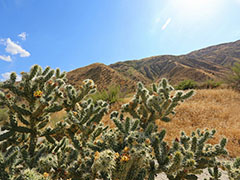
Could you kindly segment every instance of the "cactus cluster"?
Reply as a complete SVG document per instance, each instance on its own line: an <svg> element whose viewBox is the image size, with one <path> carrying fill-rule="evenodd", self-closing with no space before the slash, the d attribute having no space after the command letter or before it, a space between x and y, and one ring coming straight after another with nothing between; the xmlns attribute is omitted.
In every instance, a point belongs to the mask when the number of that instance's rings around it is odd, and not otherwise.
<svg viewBox="0 0 240 180"><path fill-rule="evenodd" d="M219 167L227 171L231 179L239 179L239 158L232 164L218 162L217 157L228 153L225 148L226 138L222 139L219 144L214 145L208 144L208 140L214 137L215 131L211 130L197 131L188 136L182 131L180 138L176 138L171 145L164 141L165 129L159 130L156 120L167 122L171 120L171 114L175 114L175 107L193 95L194 91L175 91L165 78L160 83L152 85L152 91L148 91L142 83L138 83L136 94L130 102L123 105L119 111L110 112L110 120L114 122L115 128L110 128L102 123L103 116L109 113L109 106L107 102L100 100L93 102L89 95L96 92L96 86L92 80L86 78L78 90L68 83L65 72L61 73L59 69L53 70L48 66L43 70L39 65L34 65L29 72L22 72L22 78L21 82L16 82L16 73L12 73L10 79L0 84L0 106L8 108L8 119L1 128L0 143L0 180L24 180L29 179L48 180L94 180L98 179L109 180L154 180L157 174L165 173L169 180L197 179L196 175L201 173L203 169L208 168L212 179L219 179L222 174L218 171ZM64 110L68 114L53 126L50 126L51 114Z"/></svg>

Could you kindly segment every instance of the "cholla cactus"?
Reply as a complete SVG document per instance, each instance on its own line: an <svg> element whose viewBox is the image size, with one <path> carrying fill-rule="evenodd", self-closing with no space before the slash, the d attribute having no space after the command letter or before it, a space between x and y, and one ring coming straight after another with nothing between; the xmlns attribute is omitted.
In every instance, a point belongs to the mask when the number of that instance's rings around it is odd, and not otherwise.
<svg viewBox="0 0 240 180"><path fill-rule="evenodd" d="M128 103L122 106L122 112L127 112L131 114L133 118L139 119L140 121L140 126L145 129L150 123L155 123L155 120L159 119L163 121L168 122L170 121L169 115L171 114L175 114L174 110L177 105L181 102L182 102L190 97L194 94L194 91L190 91L186 93L185 93L181 91L177 91L174 96L169 94L175 89L173 87L169 85L167 80L163 78L157 87L154 83L152 89L153 93L151 95L149 92L143 85L142 83L138 83L138 87L136 95L134 95L133 99Z"/></svg>
<svg viewBox="0 0 240 180"><path fill-rule="evenodd" d="M112 169L112 179L127 180L143 179L147 177L154 179L156 172L153 166L156 159L154 156L154 147L159 148L156 139L162 141L166 132L165 130L158 132L158 128L154 120L160 119L164 121L170 121L169 114L174 112L174 108L178 105L180 101L183 101L188 98L193 94L193 90L187 93L179 92L175 93L171 98L170 93L173 89L168 83L166 79L163 79L159 84L159 86L153 85L153 90L154 94L150 95L148 90L139 82L137 92L132 101L122 106L121 112L115 111L111 113L110 117L117 127L103 132L100 140L89 144L89 147L96 151L104 151L108 149L112 149L118 157L116 159L116 165L110 169ZM124 117L125 113L129 113L132 117ZM101 175L101 170L99 168L100 173Z"/></svg>
<svg viewBox="0 0 240 180"><path fill-rule="evenodd" d="M41 174L37 172L33 169L27 169L25 170L16 178L13 179L16 180L14 179L21 180L50 180L49 178L49 174L45 172L46 173Z"/></svg>
<svg viewBox="0 0 240 180"><path fill-rule="evenodd" d="M84 86L80 91L76 91L72 86L66 84L65 72L61 73L59 69L55 71L48 67L43 70L39 65L34 65L31 69L29 73L25 72L21 73L23 78L20 82L16 82L16 73L10 74L10 79L1 84L0 87L2 91L0 91L0 105L8 108L9 118L8 122L5 123L1 129L4 133L0 135L0 142L1 140L0 148L4 155L8 153L9 149L11 150L15 147L19 147L19 158L17 163L30 168L34 168L38 165L38 161L40 157L44 156L54 150L53 145L55 146L59 144L56 140L56 135L63 133L63 137L65 132L72 128L66 122L60 122L53 128L49 126L49 122L51 119L51 114L60 111L64 109L68 112L72 112L76 108L76 104L83 99L89 94L95 92L95 86L91 79L84 81ZM40 144L40 143L44 137L49 143ZM7 167L5 164L5 170Z"/></svg>
<svg viewBox="0 0 240 180"><path fill-rule="evenodd" d="M144 179L146 172L145 172L149 165L150 160L153 158L151 154L150 139L145 136L144 132L137 131L139 120L131 120L127 116L126 121L121 122L114 114L117 112L113 112L112 117L117 127L114 129L110 129L104 132L103 133L100 140L96 140L94 144L90 144L90 146L93 150L104 151L108 149L112 149L114 153L114 157L115 165L111 167L112 171L112 179L126 180L127 179L131 180L136 179ZM101 170L99 168L100 177L105 178L101 174Z"/></svg>
<svg viewBox="0 0 240 180"><path fill-rule="evenodd" d="M164 152L165 156L165 159L163 159L156 146L154 149L159 166L156 169L157 172L165 172L167 176L170 180L194 178L197 178L196 174L199 174L203 172L203 169L212 167L215 168L220 165L216 158L221 155L226 155L227 153L225 147L226 143L226 139L224 137L220 142L220 144L215 145L207 144L207 141L213 137L216 131L214 129L210 132L207 130L200 132L200 130L195 131L197 132L192 132L192 136L187 136L183 131L181 134L180 141L177 137L173 142L171 149L167 147L163 141L160 145L160 150ZM221 176L219 173L210 171L213 176L218 177L216 176Z"/></svg>
<svg viewBox="0 0 240 180"><path fill-rule="evenodd" d="M12 174L14 174L15 169L16 159L18 154L17 149L12 149L12 152L10 151L7 152L5 156L0 152L0 179L2 180L7 179L5 180L9 179ZM8 173L6 170L8 167L10 171Z"/></svg>
<svg viewBox="0 0 240 180"><path fill-rule="evenodd" d="M233 163L225 162L223 164L222 168L223 170L227 170L229 178L232 180L236 180L240 179L240 158L236 158L234 162Z"/></svg>
<svg viewBox="0 0 240 180"><path fill-rule="evenodd" d="M211 175L210 180L220 180L220 178L222 174L219 170L218 166L216 164L216 166L211 169L212 168L208 168L208 171L210 175Z"/></svg>
<svg viewBox="0 0 240 180"><path fill-rule="evenodd" d="M2 128L2 130L7 130L7 132L1 135L0 138L1 141L7 140L2 145L2 149L3 151L8 147L12 145L9 141L9 138L12 138L12 142L14 142L14 145L18 145L24 142L29 143L27 149L28 154L32 157L35 155L35 151L38 139L38 137L44 137L50 141L52 140L51 136L53 129L45 129L50 119L50 114L59 111L63 108L61 100L59 100L63 98L63 93L60 89L64 84L66 80L65 77L65 73L61 74L59 69L56 70L56 73L48 67L44 71L37 65L35 65L31 68L30 73L22 73L22 81L16 83L16 74L12 73L9 80L3 83L0 88L4 90L5 93L1 92L0 97L0 104L8 107L9 111L9 121Z"/></svg>

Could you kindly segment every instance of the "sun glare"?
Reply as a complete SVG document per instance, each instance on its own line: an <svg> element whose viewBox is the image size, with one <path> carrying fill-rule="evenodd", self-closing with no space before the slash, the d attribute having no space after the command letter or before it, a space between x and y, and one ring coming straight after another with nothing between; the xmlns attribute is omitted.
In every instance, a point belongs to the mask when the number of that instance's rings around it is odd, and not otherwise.
<svg viewBox="0 0 240 180"><path fill-rule="evenodd" d="M180 18L189 19L196 19L194 20L210 18L216 15L217 11L218 13L223 4L224 0L172 0L171 2L172 7L174 7L174 10Z"/></svg>

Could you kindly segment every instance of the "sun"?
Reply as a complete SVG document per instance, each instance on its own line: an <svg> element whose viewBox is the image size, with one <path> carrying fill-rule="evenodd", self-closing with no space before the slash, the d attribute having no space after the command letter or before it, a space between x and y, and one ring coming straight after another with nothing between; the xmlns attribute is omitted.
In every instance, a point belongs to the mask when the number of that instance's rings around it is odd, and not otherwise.
<svg viewBox="0 0 240 180"><path fill-rule="evenodd" d="M223 0L171 0L171 4L175 12L180 18L189 19L196 19L194 20L202 19L206 19L216 15L217 12L219 11L223 4Z"/></svg>

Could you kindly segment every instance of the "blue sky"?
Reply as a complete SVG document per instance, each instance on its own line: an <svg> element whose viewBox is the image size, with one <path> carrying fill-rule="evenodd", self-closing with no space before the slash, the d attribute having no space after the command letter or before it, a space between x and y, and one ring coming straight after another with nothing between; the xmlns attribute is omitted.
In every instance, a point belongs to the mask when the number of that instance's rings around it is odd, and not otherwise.
<svg viewBox="0 0 240 180"><path fill-rule="evenodd" d="M156 55L171 54L175 55L184 54L205 47L221 43L235 41L240 39L240 0L126 0L35 0L0 0L0 80L6 79L11 71L16 71L19 75L21 71L28 71L33 64L38 64L43 67L50 66L54 69L58 67L63 70L68 71L94 63L99 62L109 65L118 61L137 59Z"/></svg>

